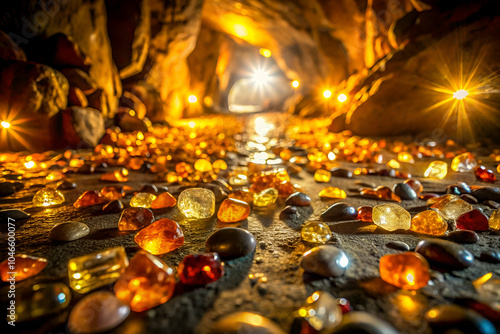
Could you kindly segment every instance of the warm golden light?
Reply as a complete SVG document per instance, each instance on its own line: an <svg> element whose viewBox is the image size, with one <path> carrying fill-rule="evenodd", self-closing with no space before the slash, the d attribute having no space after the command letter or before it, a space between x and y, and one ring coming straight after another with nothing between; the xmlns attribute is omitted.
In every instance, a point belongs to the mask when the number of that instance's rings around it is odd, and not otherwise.
<svg viewBox="0 0 500 334"><path fill-rule="evenodd" d="M196 103L198 100L196 96L194 95L190 95L188 98L189 103Z"/></svg>
<svg viewBox="0 0 500 334"><path fill-rule="evenodd" d="M327 99L331 97L332 93L330 90L325 90L323 93L323 97Z"/></svg>
<svg viewBox="0 0 500 334"><path fill-rule="evenodd" d="M453 93L453 97L458 100L462 100L463 99L469 94L467 90L461 89Z"/></svg>
<svg viewBox="0 0 500 334"><path fill-rule="evenodd" d="M240 24L234 24L233 26L234 32L239 38L248 36L248 31L246 27Z"/></svg>
<svg viewBox="0 0 500 334"><path fill-rule="evenodd" d="M291 84L293 88L298 88L300 84L298 80L293 80Z"/></svg>
<svg viewBox="0 0 500 334"><path fill-rule="evenodd" d="M24 164L27 169L30 169L34 167L35 166L35 162L33 161L29 161Z"/></svg>
<svg viewBox="0 0 500 334"><path fill-rule="evenodd" d="M5 121L3 121L0 123L2 127L6 129L10 128L10 126L11 126L9 122Z"/></svg>
<svg viewBox="0 0 500 334"><path fill-rule="evenodd" d="M263 56L267 58L271 57L272 54L270 50L269 49L261 48L259 51L259 53Z"/></svg>
<svg viewBox="0 0 500 334"><path fill-rule="evenodd" d="M347 100L347 96L346 95L342 93L343 94L339 94L337 98L339 102L343 103L344 102Z"/></svg>

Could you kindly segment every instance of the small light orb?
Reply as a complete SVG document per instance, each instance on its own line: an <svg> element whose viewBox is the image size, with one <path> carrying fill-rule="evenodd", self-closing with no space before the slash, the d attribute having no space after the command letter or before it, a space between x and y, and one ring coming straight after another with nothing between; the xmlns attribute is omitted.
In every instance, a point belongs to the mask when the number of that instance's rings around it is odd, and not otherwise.
<svg viewBox="0 0 500 334"><path fill-rule="evenodd" d="M5 121L2 121L0 124L3 128L7 129L11 127L9 126L11 126L9 122Z"/></svg>
<svg viewBox="0 0 500 334"><path fill-rule="evenodd" d="M241 38L241 37L245 37L248 36L248 32L247 28L240 24L234 24L233 26L234 32L236 35L237 36Z"/></svg>
<svg viewBox="0 0 500 334"><path fill-rule="evenodd" d="M271 57L272 54L270 50L269 49L261 48L259 51L259 53L263 56L267 58Z"/></svg>
<svg viewBox="0 0 500 334"><path fill-rule="evenodd" d="M298 88L300 84L298 80L293 80L291 84L293 88Z"/></svg>
<svg viewBox="0 0 500 334"><path fill-rule="evenodd" d="M457 99L457 100L461 100L468 96L468 91L463 89L461 89L453 93L453 97Z"/></svg>
<svg viewBox="0 0 500 334"><path fill-rule="evenodd" d="M330 98L332 94L333 93L329 90L325 90L323 93L323 97L326 99Z"/></svg>
<svg viewBox="0 0 500 334"><path fill-rule="evenodd" d="M189 103L196 103L198 99L197 98L195 95L190 95L188 98Z"/></svg>
<svg viewBox="0 0 500 334"><path fill-rule="evenodd" d="M337 98L339 102L343 103L344 102L347 100L347 96L346 95L342 93L343 94L339 94Z"/></svg>

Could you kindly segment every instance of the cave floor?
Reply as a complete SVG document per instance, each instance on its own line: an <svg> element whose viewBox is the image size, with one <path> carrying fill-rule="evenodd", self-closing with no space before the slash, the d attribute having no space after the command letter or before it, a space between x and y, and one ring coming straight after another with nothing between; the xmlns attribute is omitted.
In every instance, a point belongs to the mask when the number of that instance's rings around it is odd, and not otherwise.
<svg viewBox="0 0 500 334"><path fill-rule="evenodd" d="M424 312L434 305L451 302L460 297L477 297L471 281L489 272L500 274L500 265L476 260L473 266L461 271L432 270L432 284L413 292L393 287L380 279L378 264L381 256L399 252L386 246L389 241L404 241L413 250L418 242L429 237L408 232L385 232L373 224L356 221L328 222L334 237L327 243L343 249L350 260L345 276L334 278L320 278L305 274L298 264L299 256L313 246L302 242L300 235L301 227L305 221L319 220L319 215L329 206L340 201L346 202L355 207L366 205L374 206L384 202L356 196L359 181L391 187L402 180L388 177L361 175L350 178L333 177L328 184L314 182L311 174L304 169L292 178L312 200L312 206L299 208L299 219L284 221L279 219L279 213L284 207L284 199L265 209L253 208L249 218L237 224L221 224L216 217L202 221L187 222L176 208L154 210L155 219L168 218L178 221L184 232L186 242L182 247L159 257L174 269L186 255L204 251L205 239L220 227L235 226L247 229L257 238L257 248L255 252L244 257L225 262L225 275L218 281L202 287L187 288L177 284L174 296L166 303L144 312L131 314L113 333L206 333L212 324L223 316L238 311L257 312L277 322L287 333L290 329L294 313L315 290L327 290L337 297L347 298L354 310L369 312L389 322L402 333L431 333L424 318ZM24 189L13 196L0 199L2 209L21 209L33 215L28 221L16 224L17 252L48 258L48 266L38 275L18 284L18 289L36 282L55 281L67 282L67 263L71 258L115 246L124 246L130 258L139 250L132 233L118 232L117 225L120 214L97 214L94 209L78 210L71 205L85 190L98 190L111 183L100 182L96 175L71 174L67 179L77 183L76 189L65 191L66 201L62 206L47 209L34 207L30 201L37 189ZM17 325L16 330L32 333L66 333L65 324L69 311L82 296L73 291L73 299L69 308L51 317L28 323ZM48 238L50 227L62 221L83 221L90 227L90 235L81 239L66 243L55 243ZM486 185L475 180L473 173L453 173L444 180L431 180L416 176L422 183L426 192L444 193L447 185L462 181L472 185ZM463 245L477 257L485 250L499 251L499 236L490 231L479 233L479 243ZM148 183L166 187L166 182L157 182L154 175L131 171L129 185L135 190ZM335 186L345 190L349 196L344 200L320 200L318 192L328 185ZM400 204L413 215L426 209L425 200L406 201ZM249 274L261 274L267 278L267 282L250 280ZM360 165L339 161L340 166L352 170ZM0 253L2 260L7 257L5 247L1 248ZM493 210L478 204L489 215ZM176 186L169 186L169 192L176 194ZM101 289L112 291L112 284ZM6 238L4 223L1 238ZM129 196L123 199L125 204L130 200Z"/></svg>

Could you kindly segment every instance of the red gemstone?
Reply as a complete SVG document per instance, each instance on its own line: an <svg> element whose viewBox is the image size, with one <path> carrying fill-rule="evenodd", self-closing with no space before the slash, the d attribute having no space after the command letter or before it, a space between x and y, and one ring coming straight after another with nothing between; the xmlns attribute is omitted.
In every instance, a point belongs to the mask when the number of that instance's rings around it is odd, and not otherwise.
<svg viewBox="0 0 500 334"><path fill-rule="evenodd" d="M480 181L491 183L493 183L496 181L496 177L493 171L485 169L487 168L483 166L477 166L474 171L476 178Z"/></svg>
<svg viewBox="0 0 500 334"><path fill-rule="evenodd" d="M457 229L465 229L475 231L487 231L489 226L488 217L482 213L478 208L473 210L465 213L458 217L456 221L456 225Z"/></svg>
<svg viewBox="0 0 500 334"><path fill-rule="evenodd" d="M352 311L352 308L348 300L344 298L337 298L337 302L341 309L343 315L344 314L345 314Z"/></svg>
<svg viewBox="0 0 500 334"><path fill-rule="evenodd" d="M217 253L203 253L201 254L187 255L179 265L178 270L179 277L182 283L189 285L204 285L215 281L224 275L224 268Z"/></svg>

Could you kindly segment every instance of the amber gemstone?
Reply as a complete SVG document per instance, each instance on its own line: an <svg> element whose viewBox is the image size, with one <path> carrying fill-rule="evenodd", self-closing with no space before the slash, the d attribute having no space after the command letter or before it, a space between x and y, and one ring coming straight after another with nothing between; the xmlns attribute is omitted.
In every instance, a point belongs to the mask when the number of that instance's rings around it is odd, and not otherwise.
<svg viewBox="0 0 500 334"><path fill-rule="evenodd" d="M170 193L166 192L157 196L157 197L151 204L151 208L154 209L160 209L167 208L175 206L177 202L175 198L170 194Z"/></svg>
<svg viewBox="0 0 500 334"><path fill-rule="evenodd" d="M426 259L419 254L414 252L400 253L402 254L386 255L380 259L379 269L382 280L397 287L410 290L416 290L426 286L430 278L429 269L429 265Z"/></svg>
<svg viewBox="0 0 500 334"><path fill-rule="evenodd" d="M493 183L496 181L496 177L493 171L487 169L483 166L478 166L474 169L474 173L477 179L484 182Z"/></svg>
<svg viewBox="0 0 500 334"><path fill-rule="evenodd" d="M203 159L199 159L194 163L194 167L196 171L203 172L208 172L212 171L213 168L211 163L209 160Z"/></svg>
<svg viewBox="0 0 500 334"><path fill-rule="evenodd" d="M289 181L284 181L282 182L276 186L276 188L278 191L279 197L285 198L288 197L295 192L296 192L296 190L293 184Z"/></svg>
<svg viewBox="0 0 500 334"><path fill-rule="evenodd" d="M489 219L489 227L494 230L500 230L500 209L496 209L491 215Z"/></svg>
<svg viewBox="0 0 500 334"><path fill-rule="evenodd" d="M434 161L429 164L424 174L425 177L432 178L443 179L447 176L448 167L447 163L442 161Z"/></svg>
<svg viewBox="0 0 500 334"><path fill-rule="evenodd" d="M488 217L478 209L475 209L470 211L463 214L456 219L456 225L457 229L462 229L476 231L487 231L489 226Z"/></svg>
<svg viewBox="0 0 500 334"><path fill-rule="evenodd" d="M236 199L230 198L226 198L222 203L218 211L217 215L218 219L222 222L227 223L237 222L245 219L249 216L250 212L250 206L245 202Z"/></svg>
<svg viewBox="0 0 500 334"><path fill-rule="evenodd" d="M446 221L442 218L440 214L435 211L431 210L426 210L414 216L411 221L411 225L410 230L420 233L423 233L433 235L443 235L447 231L448 225Z"/></svg>
<svg viewBox="0 0 500 334"><path fill-rule="evenodd" d="M84 207L89 206L100 204L108 202L108 199L101 195L101 193L97 191L86 191L74 202L73 206L76 208Z"/></svg>
<svg viewBox="0 0 500 334"><path fill-rule="evenodd" d="M463 214L469 211L473 210L473 206L454 195L445 195L440 197L440 199L434 204L431 207L437 210L445 219L450 220L454 220Z"/></svg>
<svg viewBox="0 0 500 334"><path fill-rule="evenodd" d="M1 278L4 282L8 282L10 279L14 282L18 282L28 278L37 274L44 269L47 264L47 260L43 258L35 257L22 254L14 255L14 261L4 260L0 265L0 270Z"/></svg>
<svg viewBox="0 0 500 334"><path fill-rule="evenodd" d="M278 198L279 195L277 190L273 188L268 188L258 193L254 193L254 197L253 200L254 206L263 207L271 205L275 203Z"/></svg>
<svg viewBox="0 0 500 334"><path fill-rule="evenodd" d="M203 253L201 254L187 255L178 266L178 274L182 283L189 285L204 285L215 281L222 277L224 273L224 268L217 253Z"/></svg>
<svg viewBox="0 0 500 334"><path fill-rule="evenodd" d="M58 190L54 188L46 187L46 188L39 190L34 196L32 201L35 206L39 207L43 207L62 204L65 200L64 195Z"/></svg>
<svg viewBox="0 0 500 334"><path fill-rule="evenodd" d="M372 215L373 207L369 206L360 206L362 207L358 207L357 210L358 214L357 219L362 221L365 222L373 222L372 217Z"/></svg>
<svg viewBox="0 0 500 334"><path fill-rule="evenodd" d="M407 184L416 192L417 196L420 196L424 189L423 186L420 181L419 181L415 179L408 179L403 182Z"/></svg>
<svg viewBox="0 0 500 334"><path fill-rule="evenodd" d="M146 208L137 208L131 207L133 208L128 208L123 211L120 218L118 225L118 229L121 231L132 231L139 230L149 225L153 222L154 218L152 211Z"/></svg>
<svg viewBox="0 0 500 334"><path fill-rule="evenodd" d="M316 170L314 175L314 179L316 182L320 182L324 183L329 182L331 178L331 174L329 171L321 169L317 169L319 170Z"/></svg>
<svg viewBox="0 0 500 334"><path fill-rule="evenodd" d="M126 169L122 169L110 173L106 173L101 176L100 180L104 181L113 182L127 182L128 180L128 170Z"/></svg>
<svg viewBox="0 0 500 334"><path fill-rule="evenodd" d="M176 222L167 218L164 218L157 221L138 232L134 239L137 244L143 249L154 255L163 254L175 250L184 244L184 235L182 230Z"/></svg>
<svg viewBox="0 0 500 334"><path fill-rule="evenodd" d="M109 200L111 201L114 200L118 200L124 197L125 195L124 188L120 186L108 186L101 189L101 194Z"/></svg>
<svg viewBox="0 0 500 334"><path fill-rule="evenodd" d="M181 192L178 198L177 206L181 212L186 218L191 219L206 219L211 217L215 212L215 204L216 200L215 195L211 190L202 188L190 188Z"/></svg>
<svg viewBox="0 0 500 334"><path fill-rule="evenodd" d="M339 188L335 187L327 187L320 191L319 196L322 198L342 199L345 199L346 197L347 196L345 191Z"/></svg>
<svg viewBox="0 0 500 334"><path fill-rule="evenodd" d="M228 195L229 198L233 198L238 200L243 201L249 204L251 204L253 201L254 193L250 191L246 188L242 188L233 192Z"/></svg>
<svg viewBox="0 0 500 334"><path fill-rule="evenodd" d="M398 195L394 194L392 190L388 187L384 186L380 186L375 189L377 193L377 197L378 197L381 199L396 202L401 202L401 198Z"/></svg>
<svg viewBox="0 0 500 334"><path fill-rule="evenodd" d="M132 198L129 203L131 207L151 208L152 203L156 198L156 196L152 194L140 192L135 195Z"/></svg>
<svg viewBox="0 0 500 334"><path fill-rule="evenodd" d="M166 302L173 294L175 287L175 278L174 271L160 259L140 249L134 256L125 271L115 284L114 289L115 295L124 303L129 305L132 310L136 312L141 312Z"/></svg>

